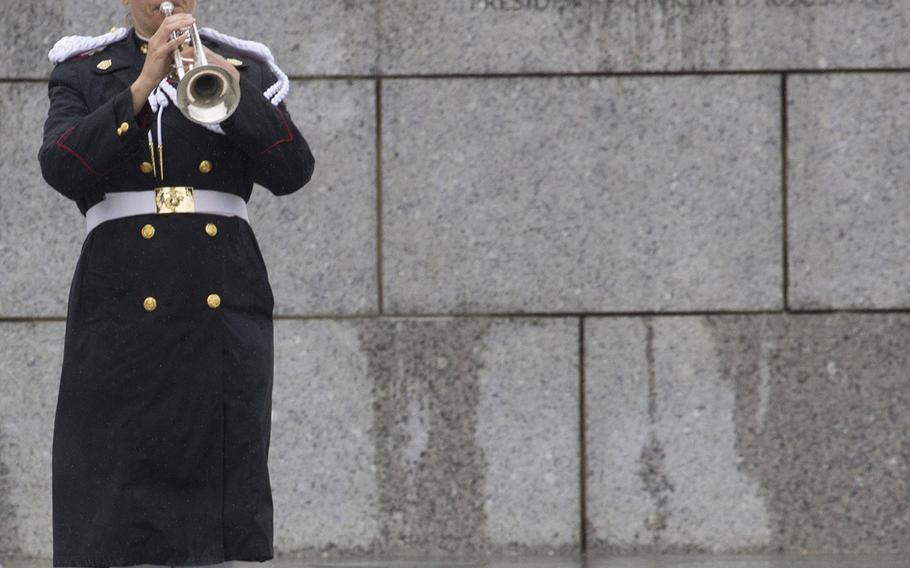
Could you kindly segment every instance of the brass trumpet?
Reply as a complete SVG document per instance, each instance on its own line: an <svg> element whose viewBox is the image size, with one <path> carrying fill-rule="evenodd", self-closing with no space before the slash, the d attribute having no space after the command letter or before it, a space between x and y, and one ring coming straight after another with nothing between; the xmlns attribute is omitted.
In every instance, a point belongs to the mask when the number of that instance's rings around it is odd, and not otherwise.
<svg viewBox="0 0 910 568"><path fill-rule="evenodd" d="M189 41L194 50L194 56L190 61L189 67L185 68L186 60L181 53L182 45L175 49L174 56L178 81L177 88L177 105L182 114L195 123L206 125L219 123L233 114L238 105L241 92L238 85L227 71L216 65L208 63L195 21L189 29L191 33ZM172 2L166 1L159 6L159 10L166 16L172 15L174 7ZM187 28L171 32L171 40L183 34Z"/></svg>

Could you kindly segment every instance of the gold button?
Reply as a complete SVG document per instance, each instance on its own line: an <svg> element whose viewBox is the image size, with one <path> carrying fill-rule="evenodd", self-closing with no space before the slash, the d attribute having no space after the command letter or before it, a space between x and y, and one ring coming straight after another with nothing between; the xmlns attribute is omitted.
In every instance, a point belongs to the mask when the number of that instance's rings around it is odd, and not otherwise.
<svg viewBox="0 0 910 568"><path fill-rule="evenodd" d="M140 50L143 54L147 54L148 48L147 44L145 43L144 43L140 46Z"/></svg>
<svg viewBox="0 0 910 568"><path fill-rule="evenodd" d="M141 233L144 238L149 239L154 236L155 232L154 226L150 224L145 224L141 229Z"/></svg>
<svg viewBox="0 0 910 568"><path fill-rule="evenodd" d="M153 311L157 306L157 302L155 298L151 296L145 298L143 304L146 311Z"/></svg>
<svg viewBox="0 0 910 568"><path fill-rule="evenodd" d="M117 132L118 136L123 134L127 132L129 128L129 124L127 122L123 122L118 128L116 132Z"/></svg>
<svg viewBox="0 0 910 568"><path fill-rule="evenodd" d="M210 236L215 236L217 232L217 228L215 224L210 222L205 225L205 232Z"/></svg>
<svg viewBox="0 0 910 568"><path fill-rule="evenodd" d="M210 172L212 168L212 166L211 162L207 160L202 160L199 165L198 168L200 172L206 174Z"/></svg>
<svg viewBox="0 0 910 568"><path fill-rule="evenodd" d="M140 164L140 169L143 173L148 174L152 172L153 171L153 167L151 163L147 161L145 161Z"/></svg>
<svg viewBox="0 0 910 568"><path fill-rule="evenodd" d="M220 305L221 301L220 296L214 293L208 295L207 300L208 306L212 308L216 308Z"/></svg>

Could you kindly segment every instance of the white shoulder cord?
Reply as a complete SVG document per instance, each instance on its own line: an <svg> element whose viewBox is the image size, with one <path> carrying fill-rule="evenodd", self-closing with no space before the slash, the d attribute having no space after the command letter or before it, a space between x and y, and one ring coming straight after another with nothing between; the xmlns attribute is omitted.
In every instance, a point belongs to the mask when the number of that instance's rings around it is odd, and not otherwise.
<svg viewBox="0 0 910 568"><path fill-rule="evenodd" d="M66 36L57 41L48 54L48 58L52 64L57 64L75 55L100 48L121 40L127 36L129 28L121 27L99 36L77 36L79 35Z"/></svg>
<svg viewBox="0 0 910 568"><path fill-rule="evenodd" d="M237 38L217 31L207 27L201 27L199 31L200 36L205 36L230 46L244 54L256 57L265 61L276 76L278 80L262 94L276 106L285 98L289 90L289 81L287 76L278 66L269 48L264 44L259 42Z"/></svg>

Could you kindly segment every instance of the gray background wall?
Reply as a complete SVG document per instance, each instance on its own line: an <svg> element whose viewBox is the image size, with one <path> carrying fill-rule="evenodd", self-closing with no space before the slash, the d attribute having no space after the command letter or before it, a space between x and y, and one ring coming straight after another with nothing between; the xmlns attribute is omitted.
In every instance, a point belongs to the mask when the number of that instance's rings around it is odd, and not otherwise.
<svg viewBox="0 0 910 568"><path fill-rule="evenodd" d="M202 0L199 23L268 43L293 82L288 102L317 159L316 175L302 191L279 199L257 187L249 207L275 290L276 368L271 469L276 508L276 551L283 554L702 551L910 551L910 244L910 4L901 0L330 0L233 2ZM50 556L50 448L68 289L85 228L76 206L44 184L35 158L46 108L47 49L63 34L103 34L124 18L116 0L2 2L0 30L9 48L0 65L0 357L0 553Z"/></svg>

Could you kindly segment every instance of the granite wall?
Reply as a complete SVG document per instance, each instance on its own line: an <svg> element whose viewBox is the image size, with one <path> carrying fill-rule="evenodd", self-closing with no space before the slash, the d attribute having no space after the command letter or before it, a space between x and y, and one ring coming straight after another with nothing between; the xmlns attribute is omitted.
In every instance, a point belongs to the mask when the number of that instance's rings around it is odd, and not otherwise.
<svg viewBox="0 0 910 568"><path fill-rule="evenodd" d="M301 192L278 198L257 186L249 207L275 292L276 375L270 465L275 503L276 553L286 555L690 552L910 552L910 280L910 3L894 0L327 0L237 2L200 0L200 24L268 43L293 81L287 104L317 157L316 174ZM69 285L85 232L77 207L43 183L36 158L46 109L47 50L64 34L98 35L123 22L125 10L117 0L1 2L0 29L9 47L0 64L0 487L0 554L51 556L50 449Z"/></svg>

